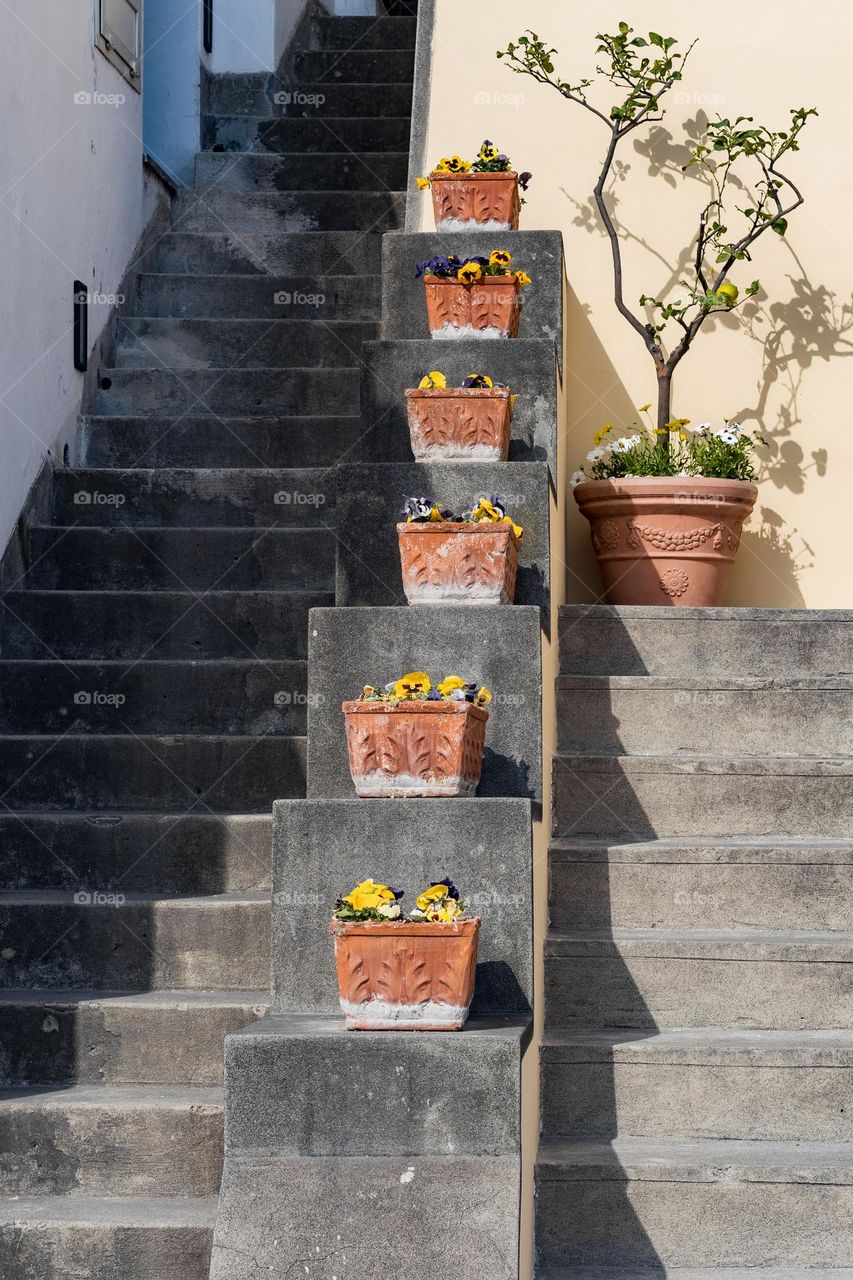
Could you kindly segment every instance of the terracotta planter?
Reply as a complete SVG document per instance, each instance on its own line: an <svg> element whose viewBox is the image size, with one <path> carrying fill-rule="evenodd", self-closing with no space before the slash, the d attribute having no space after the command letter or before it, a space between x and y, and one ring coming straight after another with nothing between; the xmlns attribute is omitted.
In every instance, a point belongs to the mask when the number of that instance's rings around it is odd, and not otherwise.
<svg viewBox="0 0 853 1280"><path fill-rule="evenodd" d="M511 605L514 601L520 545L509 522L469 522L419 523L399 523L397 527L404 591L410 605L470 604L475 605Z"/></svg>
<svg viewBox="0 0 853 1280"><path fill-rule="evenodd" d="M504 461L508 458L512 413L512 398L508 388L449 388L445 389L412 389L406 391L409 429L412 448L416 461L466 460L471 461Z"/></svg>
<svg viewBox="0 0 853 1280"><path fill-rule="evenodd" d="M515 338L518 334L520 318L520 287L514 275L504 276L487 276L473 284L464 284L457 280L431 276L424 277L428 322L431 336L438 339L477 338Z"/></svg>
<svg viewBox="0 0 853 1280"><path fill-rule="evenodd" d="M436 702L414 701L392 704L349 701L343 703L351 775L358 795L362 797L470 797L474 795L481 774L487 712L469 703L448 701Z"/></svg>
<svg viewBox="0 0 853 1280"><path fill-rule="evenodd" d="M439 232L475 230L499 232L518 229L521 208L517 172L456 175L443 173L430 174L430 182L436 228Z"/></svg>
<svg viewBox="0 0 853 1280"><path fill-rule="evenodd" d="M466 1020L474 994L480 918L474 917L451 923L368 922L360 923L333 920L329 931L333 935L341 1006L350 1030L460 1030Z"/></svg>
<svg viewBox="0 0 853 1280"><path fill-rule="evenodd" d="M743 481L676 477L584 481L573 490L581 512L590 522L593 546L602 576L607 604L715 606L723 603L728 578L739 545L743 524L750 514L758 492L755 485Z"/></svg>

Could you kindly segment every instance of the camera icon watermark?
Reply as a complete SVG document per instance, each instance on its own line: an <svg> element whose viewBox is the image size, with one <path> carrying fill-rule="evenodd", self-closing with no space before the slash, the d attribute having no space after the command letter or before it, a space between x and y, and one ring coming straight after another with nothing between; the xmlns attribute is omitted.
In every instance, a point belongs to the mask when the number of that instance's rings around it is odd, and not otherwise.
<svg viewBox="0 0 853 1280"><path fill-rule="evenodd" d="M326 295L322 293L307 293L299 291L294 292L286 291L279 291L274 294L274 303L278 306L303 307L311 307L318 309L326 304Z"/></svg>
<svg viewBox="0 0 853 1280"><path fill-rule="evenodd" d="M79 490L73 494L73 504L77 506L103 506L119 508L126 504L126 495L121 493L107 493L96 491Z"/></svg>
<svg viewBox="0 0 853 1280"><path fill-rule="evenodd" d="M296 106L316 108L321 107L325 104L326 98L324 94L316 93L306 93L298 91L277 91L274 95L273 102L279 106Z"/></svg>
<svg viewBox="0 0 853 1280"><path fill-rule="evenodd" d="M526 101L526 95L522 93L509 93L502 91L487 91L483 90L474 94L473 99L474 104L478 106L500 106L521 107Z"/></svg>
<svg viewBox="0 0 853 1280"><path fill-rule="evenodd" d="M289 691L275 691L273 700L275 706L280 708L297 707L320 707L325 705L326 699L324 695L316 693L307 693L303 691Z"/></svg>
<svg viewBox="0 0 853 1280"><path fill-rule="evenodd" d="M124 894L110 892L81 890L74 893L73 900L74 904L78 906L117 907L123 906L127 900Z"/></svg>
<svg viewBox="0 0 853 1280"><path fill-rule="evenodd" d="M79 91L74 94L74 104L78 106L109 106L115 108L122 106L127 100L123 93L111 93Z"/></svg>
<svg viewBox="0 0 853 1280"><path fill-rule="evenodd" d="M327 498L325 494L320 492L310 493L299 491L277 491L274 496L274 504L278 506L313 506L319 508L325 506Z"/></svg>
<svg viewBox="0 0 853 1280"><path fill-rule="evenodd" d="M126 695L118 693L108 693L97 691L78 690L74 693L73 700L74 706L91 706L120 708L126 704Z"/></svg>

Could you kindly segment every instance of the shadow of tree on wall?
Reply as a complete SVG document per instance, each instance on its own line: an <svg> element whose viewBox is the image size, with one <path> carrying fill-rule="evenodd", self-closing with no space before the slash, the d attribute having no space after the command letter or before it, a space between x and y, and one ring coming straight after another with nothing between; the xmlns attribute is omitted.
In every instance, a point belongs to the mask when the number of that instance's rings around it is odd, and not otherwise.
<svg viewBox="0 0 853 1280"><path fill-rule="evenodd" d="M787 238L782 242L794 265L787 275L790 295L772 301L763 290L733 314L716 313L706 322L705 331L740 331L761 348L761 362L754 400L732 408L732 418L760 432L767 446L759 451L759 482L798 495L805 492L811 476L824 477L830 456L824 447L808 451L796 437L803 422L799 401L809 373L818 365L853 356L853 297L842 298L826 284L813 281ZM759 506L743 536L741 572L733 572L733 595L738 596L738 582L754 557L760 561L764 573L758 583L751 574L749 593L736 603L795 606L805 603L797 582L803 570L812 566L812 547L773 507ZM701 111L684 123L684 141L679 141L663 126L654 127L646 138L634 141L634 150L648 175L674 189L686 182L707 189L707 179L698 168L685 169L693 146L703 136L709 117ZM695 240L667 255L623 223L621 189L631 176L631 162L615 162L605 200L623 243L641 249L661 271L655 297L668 296L693 270ZM562 189L575 211L574 225L595 236L606 236L592 196L581 202ZM735 176L733 183L747 199L750 192ZM626 423L637 415L632 405Z"/></svg>

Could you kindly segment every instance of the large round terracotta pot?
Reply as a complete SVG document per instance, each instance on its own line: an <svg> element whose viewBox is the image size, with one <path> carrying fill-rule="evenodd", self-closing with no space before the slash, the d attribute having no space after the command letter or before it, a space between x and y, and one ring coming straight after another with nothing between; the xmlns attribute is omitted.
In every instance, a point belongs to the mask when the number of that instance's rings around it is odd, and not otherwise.
<svg viewBox="0 0 853 1280"><path fill-rule="evenodd" d="M399 523L397 527L403 586L409 605L469 604L474 605L510 605L514 602L519 556L519 542L509 521L482 521L431 523Z"/></svg>
<svg viewBox="0 0 853 1280"><path fill-rule="evenodd" d="M473 230L498 232L518 229L520 210L518 176L515 172L473 173L463 175L435 172L430 175L430 181L436 229L441 232Z"/></svg>
<svg viewBox="0 0 853 1280"><path fill-rule="evenodd" d="M379 703L354 700L343 702L350 769L357 795L361 797L407 798L412 797L473 797L479 782L482 768L487 711L464 701L405 701L398 704Z"/></svg>
<svg viewBox="0 0 853 1280"><path fill-rule="evenodd" d="M512 412L512 396L508 388L423 388L406 390L408 421L412 450L417 461L506 461L509 452Z"/></svg>
<svg viewBox="0 0 853 1280"><path fill-rule="evenodd" d="M465 1023L474 994L478 948L479 916L449 922L346 922L334 919L329 927L334 940L340 999L348 1030L459 1030Z"/></svg>
<svg viewBox="0 0 853 1280"><path fill-rule="evenodd" d="M501 276L486 276L471 285L455 279L433 276L424 276L428 322L431 335L434 339L491 338L498 339L518 337L521 305L519 284L515 274Z"/></svg>
<svg viewBox="0 0 853 1280"><path fill-rule="evenodd" d="M723 603L729 575L739 545L742 528L755 503L757 487L745 481L686 477L640 477L581 482L573 492L582 513L590 523L593 546L602 576L606 603L619 605L716 606Z"/></svg>

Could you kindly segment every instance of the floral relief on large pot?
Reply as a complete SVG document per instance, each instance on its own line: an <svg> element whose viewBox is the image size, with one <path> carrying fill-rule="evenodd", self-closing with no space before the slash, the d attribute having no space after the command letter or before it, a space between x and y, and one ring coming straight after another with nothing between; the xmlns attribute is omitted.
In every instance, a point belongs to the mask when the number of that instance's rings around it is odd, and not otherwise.
<svg viewBox="0 0 853 1280"><path fill-rule="evenodd" d="M480 922L478 916L447 922L347 922L335 919L329 927L334 940L340 1002L349 1030L459 1030L465 1024L474 994Z"/></svg>
<svg viewBox="0 0 853 1280"><path fill-rule="evenodd" d="M517 577L520 545L510 520L497 523L482 521L427 523L398 523L397 528L400 551L403 586L409 605L471 604L476 605L511 605L514 600Z"/></svg>
<svg viewBox="0 0 853 1280"><path fill-rule="evenodd" d="M475 794L482 768L487 711L466 701L407 701L396 703L354 700L343 703L350 770L357 794L361 797L471 797Z"/></svg>
<svg viewBox="0 0 853 1280"><path fill-rule="evenodd" d="M591 529L592 542L602 578L605 602L617 605L673 605L708 607L722 605L744 525L754 506L758 490L753 483L742 480L680 477L628 477L583 481L574 488L574 496Z"/></svg>
<svg viewBox="0 0 853 1280"><path fill-rule="evenodd" d="M512 413L512 396L508 387L475 388L440 388L406 389L409 432L414 458L419 461L506 461L509 453Z"/></svg>

